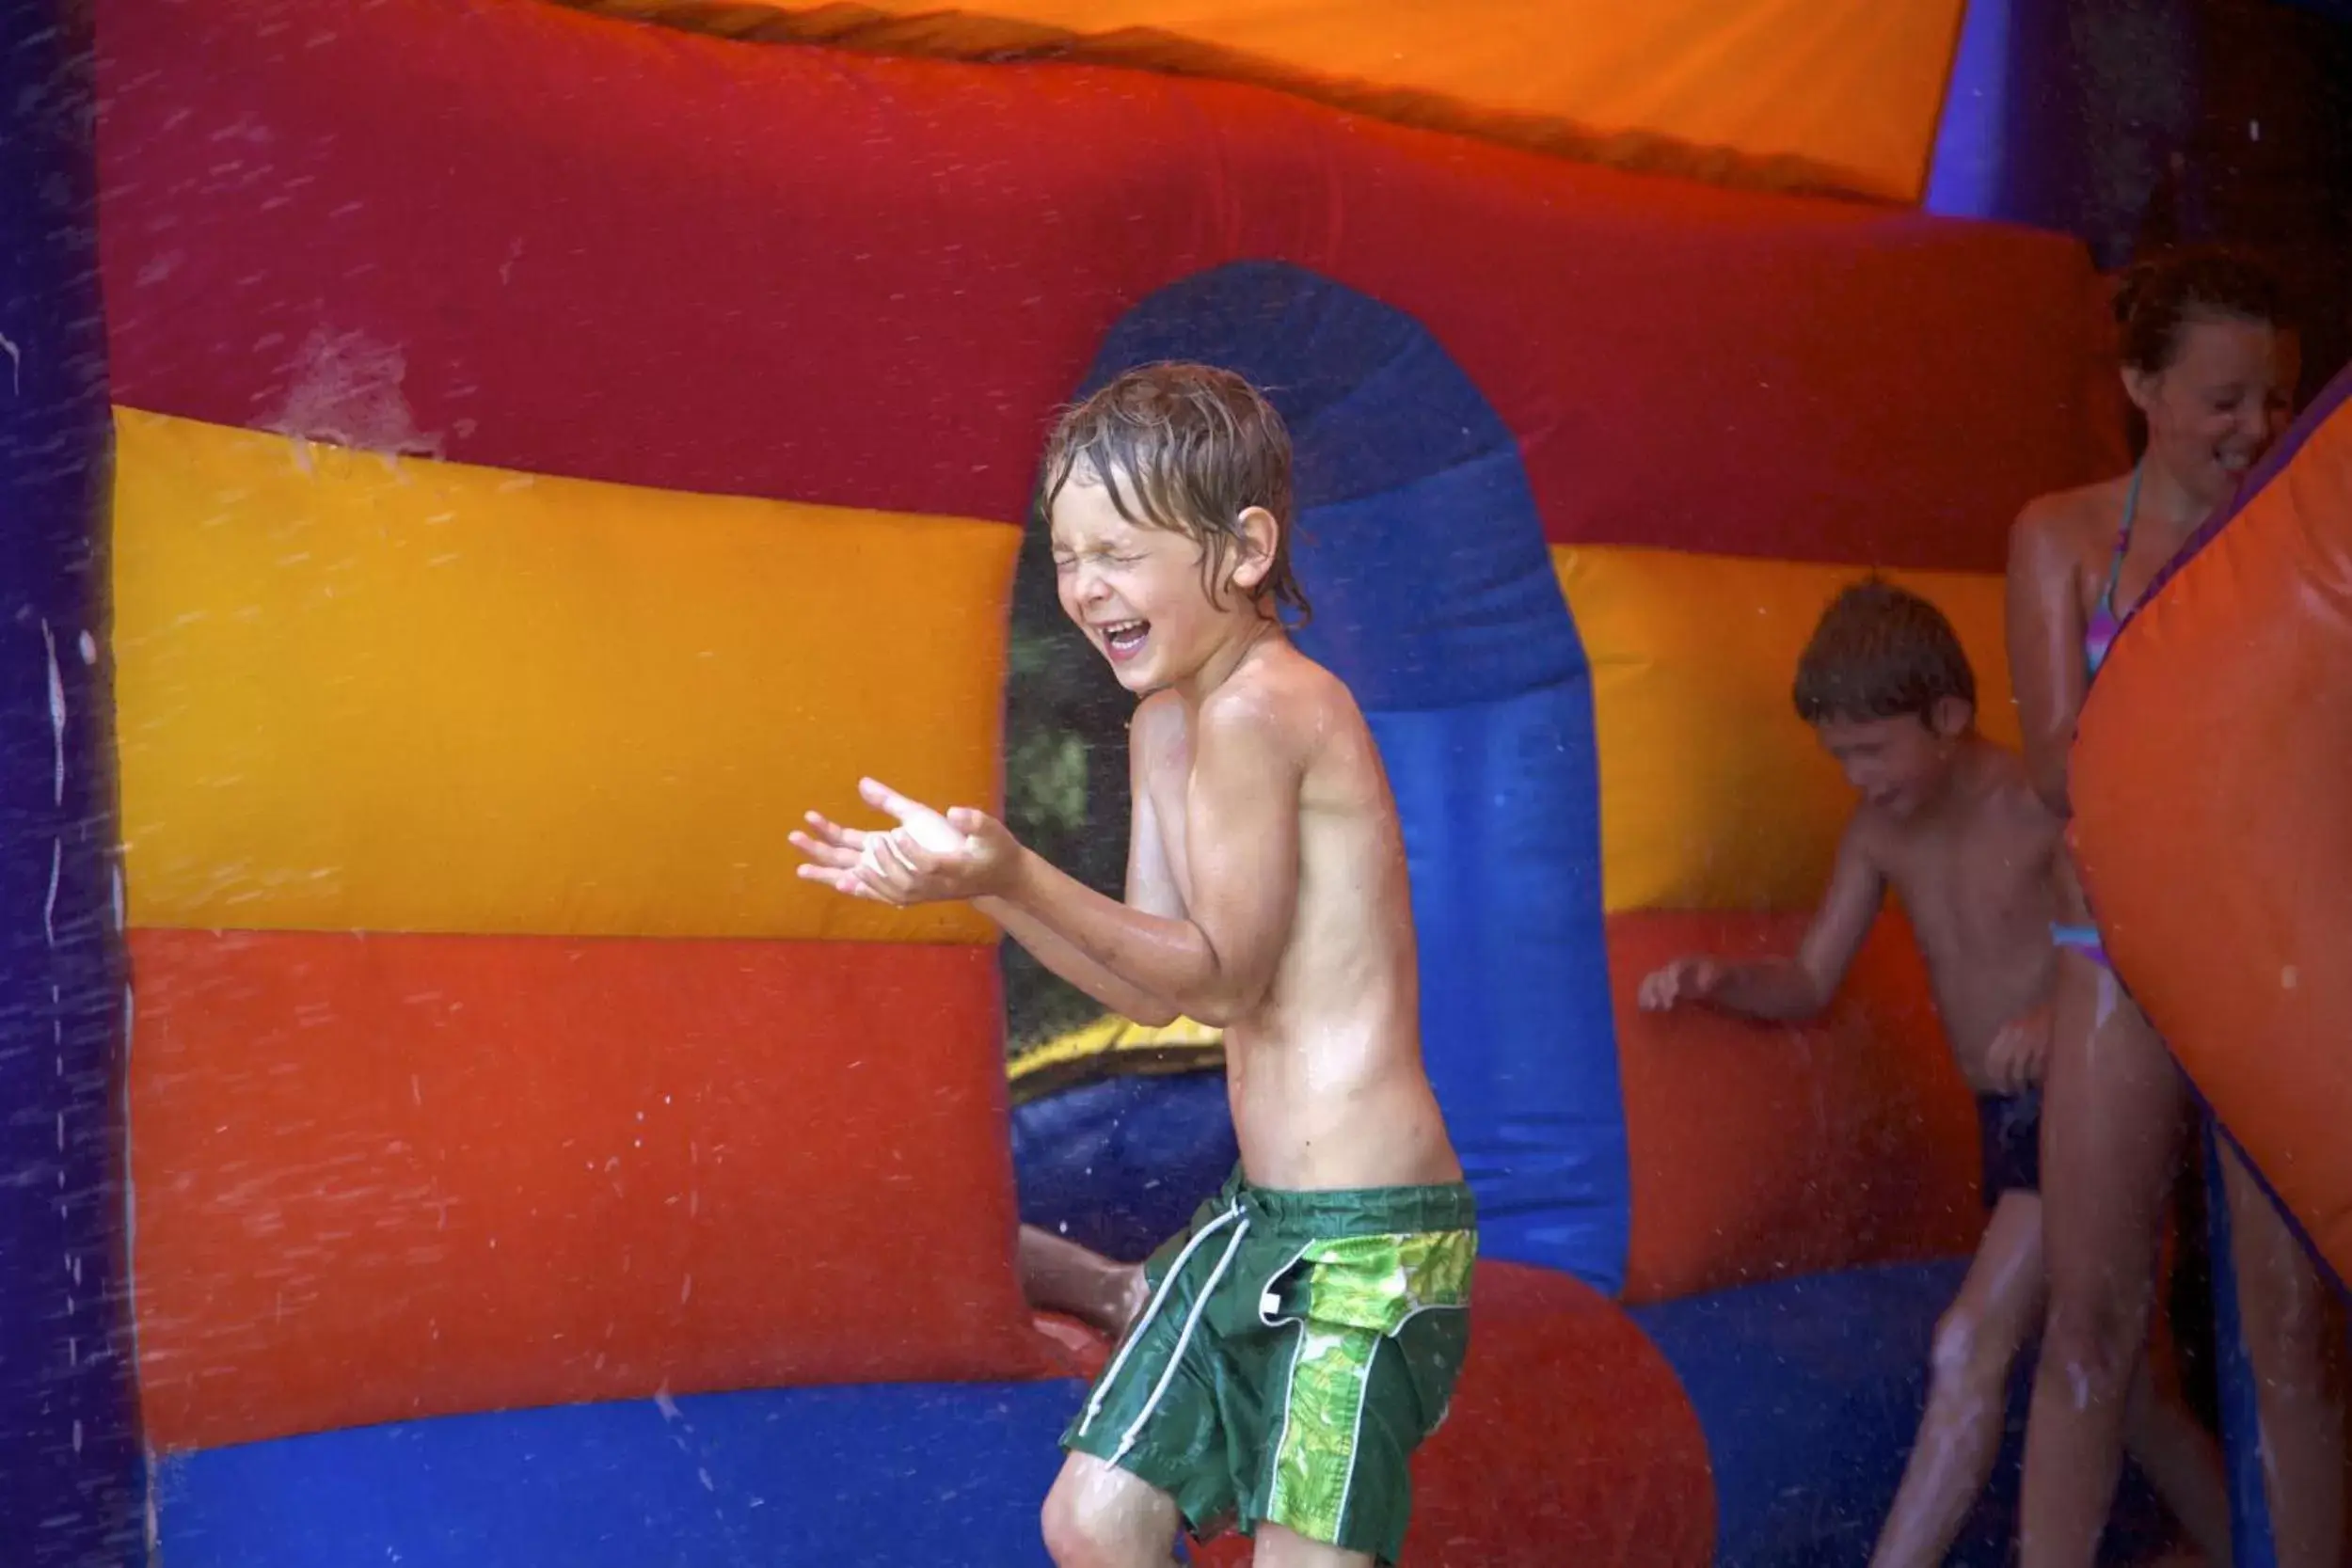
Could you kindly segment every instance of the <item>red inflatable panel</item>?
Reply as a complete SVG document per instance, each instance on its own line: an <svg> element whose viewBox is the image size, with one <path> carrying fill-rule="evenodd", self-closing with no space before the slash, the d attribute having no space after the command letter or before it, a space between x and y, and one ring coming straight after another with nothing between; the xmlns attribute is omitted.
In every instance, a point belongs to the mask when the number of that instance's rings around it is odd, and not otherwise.
<svg viewBox="0 0 2352 1568"><path fill-rule="evenodd" d="M148 1440L160 1449L199 1448L437 1414L771 1385L1025 1377L1052 1370L1013 1277L1014 1201L994 1030L995 954L988 947L132 931L138 1022L131 1084L141 1389Z"/></svg>
<svg viewBox="0 0 2352 1568"><path fill-rule="evenodd" d="M2078 245L2059 238L1850 205L1651 180L1352 117L1262 89L1106 68L946 63L739 43L590 17L533 0L402 0L304 8L275 0L100 0L102 245L116 396L126 404L230 424L278 427L532 471L942 515L1023 517L1044 426L1120 314L1163 284L1239 258L1290 261L1387 301L1426 324L1516 432L1550 538L1921 567L1994 568L2022 501L2117 464L2112 377L2098 368L2096 285Z"/></svg>
<svg viewBox="0 0 2352 1568"><path fill-rule="evenodd" d="M1609 949L1632 1185L1632 1227L1624 1299L1630 1303L1661 1301L1788 1275L1966 1252L1982 1231L1979 1135L1972 1098L1949 1055L1906 924L1891 910L1872 933L1829 1016L1806 1027L1754 1025L1699 1007L1652 1015L1634 1005L1640 979L1674 957L1693 951L1745 956L1795 950L1806 917L1669 913L1617 914L1608 919Z"/></svg>
<svg viewBox="0 0 2352 1568"><path fill-rule="evenodd" d="M2310 414L2282 467L2130 623L2086 704L2071 765L2076 847L2111 957L2196 1085L2343 1281L2352 1278L2352 974L2344 959L2352 929L2352 372L2344 372Z"/></svg>
<svg viewBox="0 0 2352 1568"><path fill-rule="evenodd" d="M1481 1262L1474 1286L1472 1347L1448 1421L1414 1459L1414 1514L1400 1568L1701 1568L1714 1558L1713 1487L1704 1433L1670 1366L1635 1323L1609 1300L1565 1275L1518 1264ZM1250 1560L1248 1541L1230 1535L1198 1549L1195 1560L1214 1568L1240 1568Z"/></svg>

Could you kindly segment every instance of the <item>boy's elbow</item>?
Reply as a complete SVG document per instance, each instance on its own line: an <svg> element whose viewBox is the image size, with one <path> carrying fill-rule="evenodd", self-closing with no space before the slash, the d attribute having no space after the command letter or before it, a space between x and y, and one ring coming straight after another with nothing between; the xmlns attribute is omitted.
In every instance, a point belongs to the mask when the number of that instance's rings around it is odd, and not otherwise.
<svg viewBox="0 0 2352 1568"><path fill-rule="evenodd" d="M1249 1009L1229 995L1204 992L1186 1001L1177 1014L1207 1027L1223 1031L1248 1015Z"/></svg>
<svg viewBox="0 0 2352 1568"><path fill-rule="evenodd" d="M1182 1015L1206 1026L1225 1030L1254 1016L1262 1008L1268 987L1265 983L1236 983L1222 981L1202 986L1195 993L1176 999Z"/></svg>
<svg viewBox="0 0 2352 1568"><path fill-rule="evenodd" d="M1217 945L1203 932L1190 962L1184 966L1183 979L1163 992L1165 1001L1184 1017L1209 1027L1223 1030L1248 1020L1261 1010L1274 980L1271 967L1249 962L1236 963L1220 955Z"/></svg>
<svg viewBox="0 0 2352 1568"><path fill-rule="evenodd" d="M1151 1029L1164 1029L1171 1026L1187 1015L1177 1007L1153 1000L1132 1006L1124 1010L1128 1022L1140 1027Z"/></svg>
<svg viewBox="0 0 2352 1568"><path fill-rule="evenodd" d="M1777 1022L1792 1024L1806 1024L1816 1022L1831 1010L1843 978L1842 974L1824 974L1809 963L1800 962L1795 966L1794 984L1788 987L1783 1000Z"/></svg>

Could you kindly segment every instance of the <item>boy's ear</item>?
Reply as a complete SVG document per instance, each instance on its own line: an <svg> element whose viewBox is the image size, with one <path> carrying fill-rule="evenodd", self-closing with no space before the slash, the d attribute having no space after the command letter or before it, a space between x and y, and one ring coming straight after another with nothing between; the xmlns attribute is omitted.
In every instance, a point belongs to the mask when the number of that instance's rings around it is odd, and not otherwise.
<svg viewBox="0 0 2352 1568"><path fill-rule="evenodd" d="M1252 505L1243 510L1236 519L1235 533L1238 544L1230 580L1245 592L1254 592L1266 578L1272 568L1279 537L1279 525L1267 509Z"/></svg>
<svg viewBox="0 0 2352 1568"><path fill-rule="evenodd" d="M1929 726L1939 737L1947 740L1955 739L1965 734L1974 722L1975 711L1973 704L1959 696L1947 696L1938 699L1929 714Z"/></svg>

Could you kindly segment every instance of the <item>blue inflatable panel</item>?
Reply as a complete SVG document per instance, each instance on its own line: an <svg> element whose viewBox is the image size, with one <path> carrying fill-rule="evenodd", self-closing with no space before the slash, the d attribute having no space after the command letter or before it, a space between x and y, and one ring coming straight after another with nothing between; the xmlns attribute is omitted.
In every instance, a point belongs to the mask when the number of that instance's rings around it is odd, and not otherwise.
<svg viewBox="0 0 2352 1568"><path fill-rule="evenodd" d="M2128 262L2131 227L2115 221L2157 198L2153 172L2187 150L2198 126L2197 99L2209 71L2198 8L2177 0L2123 8L2066 0L1968 0L1946 93L1922 205L1927 212L1951 217L1992 220L2071 233L2087 242L2102 270ZM2167 191L2182 241L2213 238L2203 186L2211 179L2198 160L2177 171ZM2107 86L2118 40L2111 18L2128 16L2136 90L2121 97ZM2134 153L2121 165L2108 144L2126 137Z"/></svg>
<svg viewBox="0 0 2352 1568"><path fill-rule="evenodd" d="M1981 218L1999 213L2010 83L2010 11L2015 0L1966 0L1963 28L1946 87L1944 104L1922 204L1926 211L1946 216Z"/></svg>
<svg viewBox="0 0 2352 1568"><path fill-rule="evenodd" d="M1394 790L1410 860L1428 1070L1478 1199L1485 1256L1555 1268L1612 1295L1622 1286L1629 1232L1629 1180L1599 891L1597 804L1590 699L1581 682L1470 709L1370 715Z"/></svg>
<svg viewBox="0 0 2352 1568"><path fill-rule="evenodd" d="M1217 268L1153 293L1111 330L1086 384L1089 390L1136 364L1180 357L1227 365L1267 389L1294 433L1302 512L1295 559L1316 614L1299 644L1346 681L1369 718L1394 785L1412 868L1429 1071L1480 1199L1488 1256L1558 1268L1608 1291L1622 1283L1630 1196L1601 918L1597 757L1584 656L1555 577L1515 440L1480 392L1419 323L1377 301L1294 266L1256 261Z"/></svg>
<svg viewBox="0 0 2352 1568"><path fill-rule="evenodd" d="M1964 1259L1817 1275L1634 1309L1630 1313L1672 1365L1699 1418L1709 1449L1717 1498L1717 1563L1723 1568L1863 1568L1890 1508L1925 1407L1929 1355L1935 1322L1961 1289ZM2006 1441L1994 1478L1947 1560L1957 1568L2004 1568L2013 1559L2016 1497L2032 1369L2026 1355L2012 1374ZM2101 1560L2134 1560L2161 1543L2162 1514L2136 1477L2128 1485Z"/></svg>
<svg viewBox="0 0 2352 1568"><path fill-rule="evenodd" d="M2231 1215L2220 1159L2221 1135L2209 1113L2201 1117L2206 1200L2211 1257L2217 1379L2220 1397L2222 1433L2230 1489L2234 1568L2277 1568L2277 1551L2270 1524L2267 1488L2260 1449L2260 1416L2255 1376L2243 1335L2236 1291Z"/></svg>
<svg viewBox="0 0 2352 1568"><path fill-rule="evenodd" d="M1172 1074L1119 1077L1074 1088L1016 1107L1012 1115L1012 1147L1022 1219L1115 1259L1138 1261L1182 1227L1231 1173L1239 1160L1222 1069Z"/></svg>
<svg viewBox="0 0 2352 1568"><path fill-rule="evenodd" d="M162 1559L173 1568L898 1568L948 1563L982 1568L1047 1568L1037 1511L1061 1462L1056 1438L1083 1396L1082 1385L1060 1380L1038 1384L800 1388L437 1418L208 1451L170 1461L158 1478Z"/></svg>
<svg viewBox="0 0 2352 1568"><path fill-rule="evenodd" d="M1131 367L1168 359L1200 360L1227 367L1264 389L1278 405L1294 436L1299 504L1311 507L1380 493L1516 444L1482 395L1417 320L1376 300L1299 267L1272 261L1227 264L1172 283L1139 303L1107 333L1084 388L1089 392Z"/></svg>
<svg viewBox="0 0 2352 1568"><path fill-rule="evenodd" d="M48 0L15 0L0 8L0 1564L83 1568L143 1560L144 1475L133 1405L126 1281L121 1069L127 1006L116 869L111 691L102 658L107 631L106 465L110 422L97 261L92 72L88 8Z"/></svg>
<svg viewBox="0 0 2352 1568"><path fill-rule="evenodd" d="M1316 611L1300 646L1343 677L1365 709L1431 708L1488 700L1574 678L1582 656L1564 605L1514 437L1477 389L1417 322L1381 303L1294 266L1256 261L1222 267L1169 286L1140 304L1110 332L1085 387L1089 391L1138 363L1186 357L1228 366L1267 390L1293 432L1301 515L1293 557Z"/></svg>
<svg viewBox="0 0 2352 1568"><path fill-rule="evenodd" d="M1316 507L1303 517L1295 562L1314 606L1314 620L1297 636L1300 648L1344 678L1362 708L1385 711L1466 706L1578 681L1584 668L1581 650L1535 516L1516 449L1505 449L1370 498ZM1523 526L1442 537L1464 519L1517 516Z"/></svg>

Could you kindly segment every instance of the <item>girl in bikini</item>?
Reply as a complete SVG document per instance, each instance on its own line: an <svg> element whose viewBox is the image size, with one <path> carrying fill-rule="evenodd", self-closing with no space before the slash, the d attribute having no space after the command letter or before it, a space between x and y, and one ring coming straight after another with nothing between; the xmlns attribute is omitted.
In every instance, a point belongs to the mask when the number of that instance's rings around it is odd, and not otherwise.
<svg viewBox="0 0 2352 1568"><path fill-rule="evenodd" d="M2042 1163L2050 1306L2028 1426L2022 1506L2022 1568L2091 1568L2120 1476L2124 1404L2148 1338L2162 1212L2188 1125L2189 1090L2163 1044L2107 963L2097 927L2071 864L2062 864L2057 942L2061 949L2044 1101ZM2273 285L2249 263L2222 254L2185 254L2136 270L2118 296L2125 389L2147 421L2147 452L2129 476L2030 502L2012 531L2008 609L2010 655L2029 768L2037 789L2061 816L2070 816L2065 762L2083 699L2131 607L2201 523L2225 503L2275 432L2291 388ZM2339 1568L2344 1513L2343 1410L2328 1389L2330 1301L2300 1243L2233 1152L2223 1152L2241 1312L2257 1378L2273 1533L2280 1568Z"/></svg>

